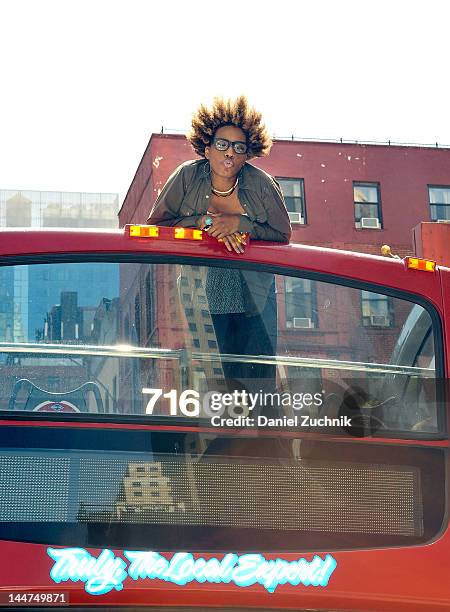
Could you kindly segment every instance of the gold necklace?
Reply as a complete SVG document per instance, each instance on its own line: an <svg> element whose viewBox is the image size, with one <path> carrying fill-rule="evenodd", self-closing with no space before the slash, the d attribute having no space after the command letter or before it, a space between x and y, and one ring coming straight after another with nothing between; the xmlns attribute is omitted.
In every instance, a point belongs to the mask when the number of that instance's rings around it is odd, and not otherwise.
<svg viewBox="0 0 450 612"><path fill-rule="evenodd" d="M225 191L220 191L215 188L214 187L211 182L211 189L214 194L220 197L226 197L232 193L234 191L238 184L238 178L237 178L235 183L229 190Z"/></svg>

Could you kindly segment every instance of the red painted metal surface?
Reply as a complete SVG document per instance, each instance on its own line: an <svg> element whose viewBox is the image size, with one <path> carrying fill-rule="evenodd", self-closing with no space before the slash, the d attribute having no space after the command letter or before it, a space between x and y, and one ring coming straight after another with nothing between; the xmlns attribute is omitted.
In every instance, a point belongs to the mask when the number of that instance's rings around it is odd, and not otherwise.
<svg viewBox="0 0 450 612"><path fill-rule="evenodd" d="M413 236L416 256L431 259L441 265L450 267L450 223L429 223L422 223L415 227L413 231Z"/></svg>
<svg viewBox="0 0 450 612"><path fill-rule="evenodd" d="M440 270L442 293L442 298L444 306L443 312L444 318L444 327L443 331L444 339L444 347L446 363L446 375L449 379L450 369L450 269L446 268L441 268Z"/></svg>
<svg viewBox="0 0 450 612"><path fill-rule="evenodd" d="M396 611L405 609L416 610L450 610L450 597L448 579L448 569L450 565L450 539L447 532L440 540L430 545L413 548L340 552L324 551L322 556L331 552L338 564L326 587L279 585L274 593L268 593L260 584L244 588L221 584L187 584L182 587L157 580L147 581L151 586L143 586L143 582L126 579L123 590L115 591L99 596L88 595L81 584L62 583L57 586L49 577L53 562L47 554L46 546L11 542L0 542L2 563L1 574L2 590L46 590L50 592L69 591L71 604L114 606L126 605L205 606L242 607L311 609ZM314 554L300 554L264 555L267 559L282 556L287 562L303 557L310 561ZM98 556L100 550L88 549L93 556ZM121 556L121 551L113 551L117 556ZM213 556L202 553L205 558ZM172 553L166 553L168 559Z"/></svg>
<svg viewBox="0 0 450 612"><path fill-rule="evenodd" d="M96 231L84 230L46 230L27 228L25 244L23 231L0 229L0 257L4 256L10 258L27 255L48 255L52 257L70 253L109 254L172 254L178 256L226 260L239 260L264 265L279 266L338 276L349 279L368 282L425 296L442 314L440 285L438 275L412 270L407 270L403 261L356 252L351 252L301 245L293 243L285 245L260 241L251 241L245 253L241 255L230 253L214 239L207 236L201 241L193 240L173 240L173 228L160 228L160 238L129 238L126 229Z"/></svg>
<svg viewBox="0 0 450 612"><path fill-rule="evenodd" d="M53 564L44 545L9 542L0 542L0 590L5 591L17 590L60 591L70 592L71 605L104 606L109 607L125 605L208 607L341 610L389 612L407 610L450 610L450 534L447 527L437 540L425 546L389 549L349 551L314 551L322 556L330 552L338 563L327 587L312 587L280 585L274 593L269 593L260 585L243 588L222 584L188 584L182 587L157 580L148 582L148 586L127 579L123 590L97 596L87 595L81 583L55 585L48 575ZM53 262L58 254L174 254L193 258L242 260L259 264L287 267L363 281L410 292L427 299L433 304L443 321L447 363L447 377L450 370L449 354L450 306L450 270L442 267L434 273L407 270L403 261L297 245L275 245L252 242L243 256L229 254L216 241L207 238L201 242L170 239L170 228L162 228L161 238L133 240L126 236L124 230L99 231L27 230L26 236L15 230L0 230L0 264L13 263L21 256L48 255ZM298 554L265 554L266 558L281 557L289 561L303 557L310 560L314 555L299 550ZM445 440L428 445L446 448L449 442ZM89 549L97 557L101 550ZM10 426L10 422L0 422L0 426ZM76 426L96 427L91 423ZM57 423L49 423L49 427L58 427Z"/></svg>

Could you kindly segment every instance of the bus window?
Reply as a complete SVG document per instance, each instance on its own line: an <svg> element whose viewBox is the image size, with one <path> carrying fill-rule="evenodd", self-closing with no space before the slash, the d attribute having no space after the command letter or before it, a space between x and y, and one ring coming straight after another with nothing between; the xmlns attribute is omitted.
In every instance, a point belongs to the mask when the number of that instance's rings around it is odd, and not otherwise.
<svg viewBox="0 0 450 612"><path fill-rule="evenodd" d="M435 375L434 342L430 315L423 307L408 300L315 279L241 269L232 271L234 285L221 295L223 271L215 267L153 263L66 263L3 267L3 290L0 296L0 340L2 348L0 367L0 410L120 415L147 418L158 416L203 417L205 395L243 389L257 398L253 403L235 395L232 416L262 413L269 417L307 416L312 419L352 416L375 423L377 431L363 431L364 435L387 433L399 436L417 431L435 433L439 430L436 402L429 399ZM228 342L219 325L225 311L236 310L235 319L241 327L242 342ZM404 390L413 380L416 388L414 406ZM201 395L201 410L192 399L189 390Z"/></svg>

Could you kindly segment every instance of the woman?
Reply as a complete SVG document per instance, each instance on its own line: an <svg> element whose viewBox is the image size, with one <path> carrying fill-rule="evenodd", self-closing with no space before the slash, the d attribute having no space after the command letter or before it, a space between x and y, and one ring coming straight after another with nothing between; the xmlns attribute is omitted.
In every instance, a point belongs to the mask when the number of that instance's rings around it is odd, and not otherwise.
<svg viewBox="0 0 450 612"><path fill-rule="evenodd" d="M187 162L178 167L168 180L154 204L147 222L151 224L202 228L211 236L223 242L229 251L244 253L246 233L252 239L285 242L290 240L291 228L285 203L279 185L272 176L248 163L251 158L264 156L269 153L272 143L258 112L251 108L243 95L233 101L216 98L211 108L201 105L193 117L191 132L186 136L201 159ZM206 279L206 294L220 352L247 355L274 355L276 351L276 302L274 276L266 273L210 267ZM275 366L223 363L225 378L275 378Z"/></svg>

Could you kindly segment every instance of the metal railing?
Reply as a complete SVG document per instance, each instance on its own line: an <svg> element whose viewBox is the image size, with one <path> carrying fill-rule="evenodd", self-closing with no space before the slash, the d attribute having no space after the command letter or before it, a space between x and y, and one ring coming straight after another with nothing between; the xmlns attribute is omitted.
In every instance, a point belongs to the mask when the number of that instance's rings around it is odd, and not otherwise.
<svg viewBox="0 0 450 612"><path fill-rule="evenodd" d="M185 348L175 349L144 348L127 345L102 346L90 345L56 344L14 343L0 342L0 352L12 354L33 354L102 357L177 360L184 368L195 361L200 362L212 362L210 361L261 364L267 364L279 366L291 366L309 368L326 369L391 374L431 378L435 376L435 370L431 368L422 368L409 366L328 359L276 355L272 356L262 355L246 355L196 352Z"/></svg>
<svg viewBox="0 0 450 612"><path fill-rule="evenodd" d="M427 148L450 149L450 144L438 143L439 142L430 143L402 142L389 139L384 141L357 139L333 138L321 138L303 137L292 134L287 136L283 136L272 134L273 141L292 141L305 142L326 143L366 145L383 146L393 146L416 147ZM160 134L175 135L184 135L189 131L188 129L184 130L161 127Z"/></svg>

